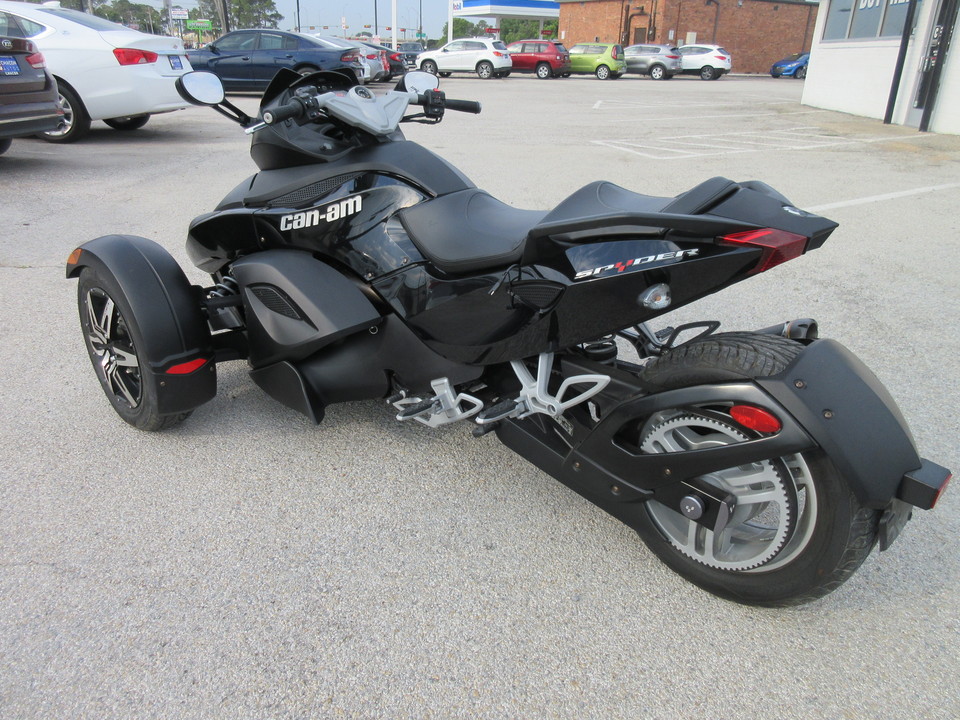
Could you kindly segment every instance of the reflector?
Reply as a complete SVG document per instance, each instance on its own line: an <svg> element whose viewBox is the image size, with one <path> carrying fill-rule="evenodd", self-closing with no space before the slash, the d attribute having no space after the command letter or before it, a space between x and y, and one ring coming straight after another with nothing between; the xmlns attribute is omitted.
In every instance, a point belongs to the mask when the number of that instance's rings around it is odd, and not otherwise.
<svg viewBox="0 0 960 720"><path fill-rule="evenodd" d="M730 414L736 422L748 428L761 433L775 433L780 431L782 425L778 418L768 411L758 407L742 405L735 405L730 410Z"/></svg>

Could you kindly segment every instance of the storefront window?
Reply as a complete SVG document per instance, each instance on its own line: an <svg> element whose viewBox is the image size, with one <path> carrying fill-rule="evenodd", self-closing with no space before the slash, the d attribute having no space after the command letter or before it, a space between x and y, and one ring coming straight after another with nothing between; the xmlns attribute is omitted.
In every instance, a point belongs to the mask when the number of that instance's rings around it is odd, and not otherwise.
<svg viewBox="0 0 960 720"><path fill-rule="evenodd" d="M880 37L901 36L910 0L834 0L830 4L822 40L869 39Z"/></svg>
<svg viewBox="0 0 960 720"><path fill-rule="evenodd" d="M845 39L847 36L847 29L849 22L854 0L834 0L830 4L829 13L825 25L823 39L828 40Z"/></svg>

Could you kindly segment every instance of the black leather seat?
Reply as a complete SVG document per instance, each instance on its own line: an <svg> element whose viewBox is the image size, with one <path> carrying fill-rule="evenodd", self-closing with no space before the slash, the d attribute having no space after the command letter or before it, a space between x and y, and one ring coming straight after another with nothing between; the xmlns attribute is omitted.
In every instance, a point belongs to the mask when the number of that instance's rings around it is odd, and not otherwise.
<svg viewBox="0 0 960 720"><path fill-rule="evenodd" d="M425 257L440 269L451 274L474 272L520 263L528 235L542 225L542 235L567 223L574 224L586 218L621 215L628 213L690 215L702 213L735 191L740 186L725 178L715 177L674 198L638 194L606 181L590 183L572 194L548 212L516 209L475 188L454 192L402 210L400 218L409 236ZM634 229L658 232L667 225L653 225Z"/></svg>
<svg viewBox="0 0 960 720"><path fill-rule="evenodd" d="M474 188L453 193L407 208L400 213L400 218L409 236L424 256L440 269L450 273L465 273L514 264L521 258L527 233L543 219L545 212L516 209L494 198L484 191Z"/></svg>

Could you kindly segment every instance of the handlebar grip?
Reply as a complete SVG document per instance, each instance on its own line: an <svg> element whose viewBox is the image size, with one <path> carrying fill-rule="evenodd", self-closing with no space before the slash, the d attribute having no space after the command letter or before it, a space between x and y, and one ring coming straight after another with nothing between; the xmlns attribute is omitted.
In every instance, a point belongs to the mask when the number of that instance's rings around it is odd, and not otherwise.
<svg viewBox="0 0 960 720"><path fill-rule="evenodd" d="M477 114L481 113L481 103L476 101L460 100L447 98L443 104L446 109Z"/></svg>
<svg viewBox="0 0 960 720"><path fill-rule="evenodd" d="M273 125L284 121L288 119L300 117L305 111L305 105L300 101L295 99L291 102L266 111L262 115L263 121L268 125Z"/></svg>

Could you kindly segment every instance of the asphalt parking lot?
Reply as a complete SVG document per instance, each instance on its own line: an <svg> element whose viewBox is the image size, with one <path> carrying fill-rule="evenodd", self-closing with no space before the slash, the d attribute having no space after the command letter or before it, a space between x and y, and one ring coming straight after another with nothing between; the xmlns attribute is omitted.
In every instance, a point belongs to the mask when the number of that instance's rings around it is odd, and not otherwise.
<svg viewBox="0 0 960 720"><path fill-rule="evenodd" d="M240 129L212 111L198 108L154 118L141 131L120 134L96 122L89 139L68 147L18 139L0 161L0 297L4 377L0 415L0 718L957 718L960 704L955 685L960 668L960 487L951 489L932 513L918 513L889 552L873 554L850 581L822 601L793 610L763 610L727 603L699 590L664 568L632 532L490 438L473 439L468 427L428 428L397 423L378 401L331 407L319 428L260 393L239 363L220 366L219 395L173 431L145 435L122 423L103 397L83 348L76 312L76 284L64 280L64 260L77 243L115 231L154 238L187 265L183 244L187 224L255 170ZM456 164L479 186L517 207L546 209L586 183L606 177L640 193L674 195L713 175L767 181L795 202L841 222L824 248L673 314L673 322L717 318L725 329L751 329L810 315L872 367L900 404L923 455L957 471L960 465L956 417L960 314L960 137L931 135L801 105L798 80L731 76L719 81L517 77L486 81L462 75L442 82L448 96L482 101L480 116L449 114L439 127L411 126L406 133ZM251 112L255 97L232 98Z"/></svg>

